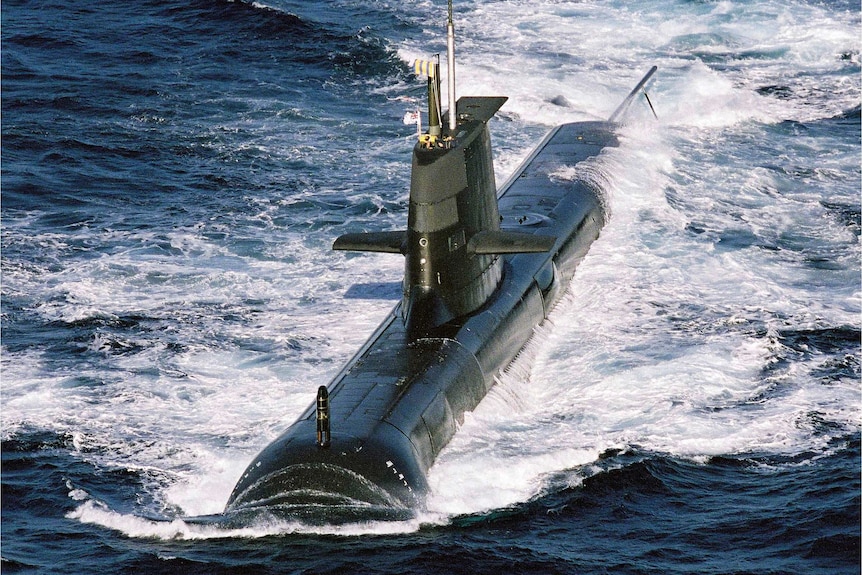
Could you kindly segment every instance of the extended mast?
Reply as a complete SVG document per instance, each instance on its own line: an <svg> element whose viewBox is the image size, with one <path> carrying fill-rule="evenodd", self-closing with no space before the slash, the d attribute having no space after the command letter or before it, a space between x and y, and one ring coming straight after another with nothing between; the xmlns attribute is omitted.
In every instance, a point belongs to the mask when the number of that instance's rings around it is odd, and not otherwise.
<svg viewBox="0 0 862 575"><path fill-rule="evenodd" d="M448 72L449 128L450 132L453 136L457 127L456 98L455 91L455 44L453 14L452 0L449 0L448 5L447 38L447 60Z"/></svg>

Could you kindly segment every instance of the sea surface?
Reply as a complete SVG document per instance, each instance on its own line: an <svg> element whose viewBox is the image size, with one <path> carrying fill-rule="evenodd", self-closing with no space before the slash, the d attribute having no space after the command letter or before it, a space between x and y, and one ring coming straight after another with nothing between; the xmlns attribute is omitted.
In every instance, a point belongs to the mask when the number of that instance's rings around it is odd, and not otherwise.
<svg viewBox="0 0 862 575"><path fill-rule="evenodd" d="M446 4L441 0L296 1L160 0L7 0L2 7L2 468L2 573L278 574L860 574L860 335L862 291L860 265L860 3L846 0L562 0L455 1L458 95L505 95L511 98L491 125L499 183L512 173L546 132L558 123L607 118L652 64L660 68L648 91L657 119L640 96L620 130L621 146L604 154L597 168L608 187L611 218L579 269L564 300L458 432L431 471L428 507L411 521L319 526L280 519L226 527L185 520L220 512L244 467L312 402L316 388L334 376L397 301L403 261L398 255L333 253L330 243L341 233L404 227L415 127L401 120L423 103L423 81L412 74L412 60L445 52Z"/></svg>

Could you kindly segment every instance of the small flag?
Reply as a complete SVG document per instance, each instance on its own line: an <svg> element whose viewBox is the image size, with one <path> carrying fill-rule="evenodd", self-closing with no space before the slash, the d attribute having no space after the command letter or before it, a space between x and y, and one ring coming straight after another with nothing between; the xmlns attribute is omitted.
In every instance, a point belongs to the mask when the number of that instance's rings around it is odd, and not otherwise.
<svg viewBox="0 0 862 575"><path fill-rule="evenodd" d="M414 60L414 70L416 75L425 76L432 78L436 77L438 65L436 62L428 60Z"/></svg>
<svg viewBox="0 0 862 575"><path fill-rule="evenodd" d="M421 138L421 115L418 109L414 111L409 111L405 113L403 120L404 124L407 125L414 123L416 124L417 131L417 135Z"/></svg>
<svg viewBox="0 0 862 575"><path fill-rule="evenodd" d="M406 112L403 119L403 123L406 125L415 124L419 119L419 111L417 110L415 111L410 111Z"/></svg>

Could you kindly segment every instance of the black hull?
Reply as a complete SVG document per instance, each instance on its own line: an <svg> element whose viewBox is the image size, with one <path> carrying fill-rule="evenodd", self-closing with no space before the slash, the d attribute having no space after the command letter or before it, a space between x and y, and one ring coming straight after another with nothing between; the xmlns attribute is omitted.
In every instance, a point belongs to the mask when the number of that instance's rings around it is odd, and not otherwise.
<svg viewBox="0 0 862 575"><path fill-rule="evenodd" d="M318 447L315 404L253 460L231 494L226 512L241 512L260 507L327 506L331 508L414 509L421 506L428 489L426 474L463 419L464 413L473 410L491 388L497 376L520 351L566 289L577 267L598 235L606 219L604 192L592 178L562 178L559 171L595 157L607 146L617 146L613 123L585 122L562 125L552 131L501 190L498 202L502 230L556 237L553 248L545 253L520 253L501 256L503 275L493 295L477 310L439 326L418 337L408 332L400 302L355 356L329 385L331 444L326 448Z"/></svg>

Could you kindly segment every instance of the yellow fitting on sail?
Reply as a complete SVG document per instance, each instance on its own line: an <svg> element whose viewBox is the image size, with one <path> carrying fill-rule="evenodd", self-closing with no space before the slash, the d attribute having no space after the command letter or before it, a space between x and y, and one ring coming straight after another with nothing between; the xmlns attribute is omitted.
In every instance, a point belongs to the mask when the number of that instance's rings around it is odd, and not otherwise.
<svg viewBox="0 0 862 575"><path fill-rule="evenodd" d="M426 76L429 78L435 78L438 74L437 70L438 66L436 62L429 60L414 60L414 70L416 75L422 76Z"/></svg>
<svg viewBox="0 0 862 575"><path fill-rule="evenodd" d="M419 136L419 142L422 147L426 149L431 149L437 146L438 142L438 137L427 133Z"/></svg>

